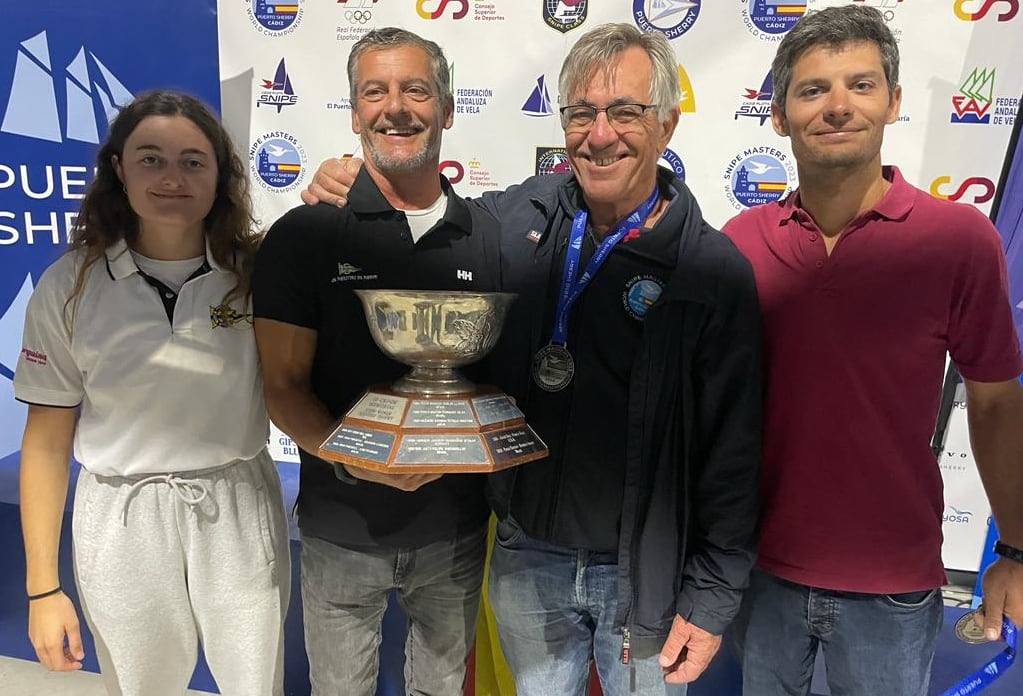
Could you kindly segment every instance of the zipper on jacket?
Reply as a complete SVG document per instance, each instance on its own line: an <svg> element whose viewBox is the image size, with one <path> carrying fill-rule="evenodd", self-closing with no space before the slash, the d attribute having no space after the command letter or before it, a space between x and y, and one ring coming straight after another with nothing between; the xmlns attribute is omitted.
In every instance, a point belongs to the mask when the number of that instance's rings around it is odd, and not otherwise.
<svg viewBox="0 0 1023 696"><path fill-rule="evenodd" d="M631 630L627 627L623 627L622 636L623 634L621 661L623 665L628 665L630 661L631 635Z"/></svg>

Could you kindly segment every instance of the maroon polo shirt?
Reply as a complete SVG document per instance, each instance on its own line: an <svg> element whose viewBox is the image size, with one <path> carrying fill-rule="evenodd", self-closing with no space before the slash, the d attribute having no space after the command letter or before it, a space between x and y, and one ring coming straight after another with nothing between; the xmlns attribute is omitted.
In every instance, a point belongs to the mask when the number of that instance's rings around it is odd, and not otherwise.
<svg viewBox="0 0 1023 696"><path fill-rule="evenodd" d="M964 378L987 383L1017 378L1023 367L1008 300L1005 262L998 233L988 219L973 207L938 199L908 184L895 167L884 167L884 175L893 185L875 207L848 223L829 257L819 228L800 206L798 191L783 201L745 210L723 228L753 265L764 323L766 391L759 567L777 576L809 586L873 593L900 593L933 588L945 582L941 560L942 478L930 447L948 351Z"/></svg>

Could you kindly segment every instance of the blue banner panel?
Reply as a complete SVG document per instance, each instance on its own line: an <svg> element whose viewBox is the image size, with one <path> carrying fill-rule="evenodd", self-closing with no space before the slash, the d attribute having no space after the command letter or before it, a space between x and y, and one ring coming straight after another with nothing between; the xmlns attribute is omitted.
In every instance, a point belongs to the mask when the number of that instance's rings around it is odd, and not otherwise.
<svg viewBox="0 0 1023 696"><path fill-rule="evenodd" d="M193 93L219 111L216 0L151 0L129 3L118 0L92 0L74 3L63 0L37 0L25 3L6 3L0 28L0 461L18 450L26 407L15 402L11 380L19 351L25 306L35 281L44 268L66 248L68 234L84 191L92 177L95 153L117 108L140 92L156 88L173 88Z"/></svg>
<svg viewBox="0 0 1023 696"><path fill-rule="evenodd" d="M994 212L995 224L1002 236L1007 262L1010 297L1016 329L1023 347L1023 149L1020 145L1020 132L1023 119L1023 109L1017 116L1006 159Z"/></svg>

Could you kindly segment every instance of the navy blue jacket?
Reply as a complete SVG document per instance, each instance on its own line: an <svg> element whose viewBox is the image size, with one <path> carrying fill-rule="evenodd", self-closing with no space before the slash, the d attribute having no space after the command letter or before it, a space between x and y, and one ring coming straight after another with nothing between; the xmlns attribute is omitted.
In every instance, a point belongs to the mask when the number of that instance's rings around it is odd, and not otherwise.
<svg viewBox="0 0 1023 696"><path fill-rule="evenodd" d="M682 231L676 267L662 294L645 315L642 342L631 372L628 414L608 414L625 422L627 461L619 544L619 608L616 624L642 636L666 636L676 613L711 633L721 634L737 612L754 558L762 395L760 316L751 266L726 237L706 224L691 191L667 170L658 171L661 190L674 192L674 200L654 226L679 225ZM572 174L534 177L501 193L487 193L478 201L500 221L503 289L520 295L508 314L500 342L487 362L494 371L493 380L516 398L528 418L531 357L547 339L550 327L541 326L547 293L557 293L561 269L552 272L557 232L570 226L580 201L580 190ZM509 516L517 469L490 475L490 500L499 518ZM532 497L521 505L550 506L554 501Z"/></svg>

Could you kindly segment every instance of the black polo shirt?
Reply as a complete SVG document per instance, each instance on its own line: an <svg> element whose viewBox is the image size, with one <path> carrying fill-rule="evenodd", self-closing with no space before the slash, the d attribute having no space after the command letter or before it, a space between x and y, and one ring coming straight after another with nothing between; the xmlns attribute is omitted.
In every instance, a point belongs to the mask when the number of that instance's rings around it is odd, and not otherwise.
<svg viewBox="0 0 1023 696"><path fill-rule="evenodd" d="M676 266L681 229L664 225L631 231L615 247L576 302L569 315L567 345L575 363L575 376L565 390L547 393L533 381L525 415L551 451L548 459L522 465L517 475L511 511L530 536L567 546L615 554L618 544L626 465L627 422L630 377L643 334L643 318L650 305L658 298ZM544 341L551 339L571 225L564 225L551 240L557 250L547 287L544 311ZM579 268L584 269L599 244L587 225ZM519 511L531 510L548 518L519 519ZM528 501L542 495L551 500L550 506L534 506Z"/></svg>
<svg viewBox="0 0 1023 696"><path fill-rule="evenodd" d="M364 288L494 291L501 288L497 223L490 215L456 196L446 179L440 178L448 203L442 220L415 244L404 214L390 206L364 167L354 183L345 209L326 205L300 206L288 212L272 226L258 252L252 283L254 315L317 330L317 346L311 373L312 389L332 414L340 419L366 387L393 382L410 369L386 357L372 341L361 304L352 290ZM353 549L418 547L481 526L489 512L483 494L484 475L450 474L413 492L403 492L387 486L360 481L355 485L338 481L330 464L300 449L299 525L304 533Z"/></svg>

